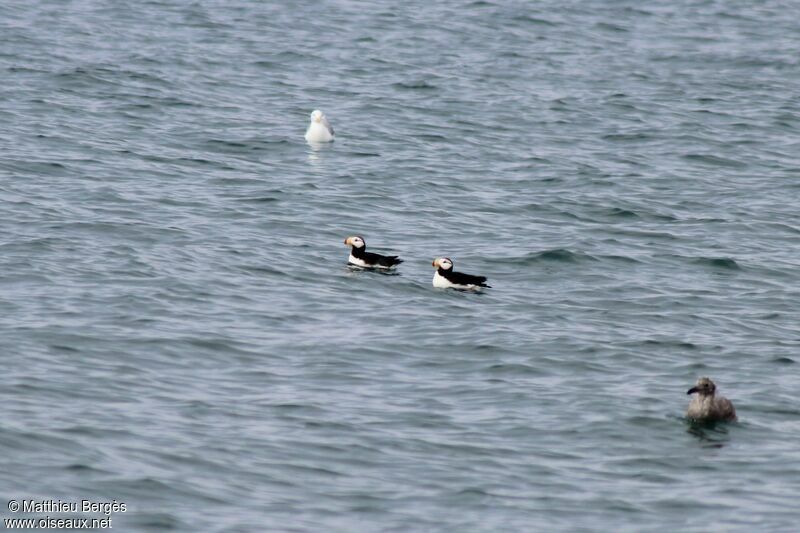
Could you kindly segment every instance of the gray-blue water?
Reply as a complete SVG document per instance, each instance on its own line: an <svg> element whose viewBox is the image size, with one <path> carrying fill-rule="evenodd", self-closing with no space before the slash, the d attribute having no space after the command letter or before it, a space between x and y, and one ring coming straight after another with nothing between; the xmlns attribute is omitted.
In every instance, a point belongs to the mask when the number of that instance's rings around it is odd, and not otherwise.
<svg viewBox="0 0 800 533"><path fill-rule="evenodd" d="M800 520L800 373L800 18L792 1L546 2L499 0L452 2L262 2L251 0L114 2L33 0L2 3L0 14L0 518L10 518L9 499L123 501L128 511L113 515L115 530L130 531L793 531ZM709 375L738 408L739 423L697 428L685 423L686 391L700 375ZM433 290L431 260L440 254L453 258L457 270L488 276L493 288L480 295ZM347 270L344 237L362 233L370 249L404 257L396 276ZM324 109L337 131L336 143L316 150L303 141L309 112Z"/></svg>

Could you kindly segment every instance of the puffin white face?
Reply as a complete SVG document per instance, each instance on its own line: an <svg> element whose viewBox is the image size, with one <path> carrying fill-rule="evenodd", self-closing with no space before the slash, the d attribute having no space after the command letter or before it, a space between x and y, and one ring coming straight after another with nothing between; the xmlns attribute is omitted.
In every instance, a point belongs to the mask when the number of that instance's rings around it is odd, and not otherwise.
<svg viewBox="0 0 800 533"><path fill-rule="evenodd" d="M311 120L318 123L322 121L324 115L323 115L322 111L318 110L314 110L311 114Z"/></svg>
<svg viewBox="0 0 800 533"><path fill-rule="evenodd" d="M451 270L453 267L453 262L448 258L444 257L442 258L436 258L432 263L433 266L437 268L441 268L444 270Z"/></svg>
<svg viewBox="0 0 800 533"><path fill-rule="evenodd" d="M344 244L351 246L355 248L361 248L365 247L365 242L363 238L359 236L351 236L345 239Z"/></svg>

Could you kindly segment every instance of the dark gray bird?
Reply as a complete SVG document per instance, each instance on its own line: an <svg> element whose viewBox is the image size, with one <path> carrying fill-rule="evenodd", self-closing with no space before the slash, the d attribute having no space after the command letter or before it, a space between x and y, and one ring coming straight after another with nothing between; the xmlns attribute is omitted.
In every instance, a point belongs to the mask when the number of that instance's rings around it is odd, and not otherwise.
<svg viewBox="0 0 800 533"><path fill-rule="evenodd" d="M696 381L696 385L688 390L687 394L697 394L690 403L687 410L686 417L693 420L705 422L724 421L735 421L737 418L734 406L730 400L721 396L716 396L716 386L712 380L707 377L702 377Z"/></svg>

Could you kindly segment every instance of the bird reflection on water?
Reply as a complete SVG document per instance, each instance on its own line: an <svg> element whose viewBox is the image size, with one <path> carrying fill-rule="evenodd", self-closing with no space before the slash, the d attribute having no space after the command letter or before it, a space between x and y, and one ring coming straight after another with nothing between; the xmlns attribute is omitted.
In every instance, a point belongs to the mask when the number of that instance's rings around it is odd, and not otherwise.
<svg viewBox="0 0 800 533"><path fill-rule="evenodd" d="M703 448L723 448L730 440L728 424L720 422L704 422L688 419L686 419L687 427L687 432L697 438Z"/></svg>

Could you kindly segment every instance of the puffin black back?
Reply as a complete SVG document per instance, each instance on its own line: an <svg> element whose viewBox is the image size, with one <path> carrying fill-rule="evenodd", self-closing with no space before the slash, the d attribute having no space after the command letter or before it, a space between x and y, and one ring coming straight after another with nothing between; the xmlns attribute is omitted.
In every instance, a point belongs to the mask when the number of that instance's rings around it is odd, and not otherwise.
<svg viewBox="0 0 800 533"><path fill-rule="evenodd" d="M369 252L363 252L364 256L362 259L369 263L375 264L386 267L394 266L399 264L404 261L397 256L385 256L380 254Z"/></svg>
<svg viewBox="0 0 800 533"><path fill-rule="evenodd" d="M439 274L451 281L452 283L462 285L475 285L490 288L490 286L486 284L488 278L484 276L477 276L451 270L447 270L439 269Z"/></svg>

